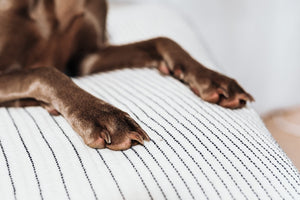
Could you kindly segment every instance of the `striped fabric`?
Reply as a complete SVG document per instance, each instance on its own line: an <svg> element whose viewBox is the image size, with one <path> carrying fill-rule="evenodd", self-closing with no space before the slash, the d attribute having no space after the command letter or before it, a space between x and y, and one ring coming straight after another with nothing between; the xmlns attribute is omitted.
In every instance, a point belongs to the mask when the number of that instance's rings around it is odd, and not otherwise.
<svg viewBox="0 0 300 200"><path fill-rule="evenodd" d="M55 117L51 116L41 108L0 108L0 199L89 199L173 199L300 199L300 174L266 129L259 117L254 110L248 107L240 110L231 110L207 103L198 98L184 85L171 77L163 77L155 69L147 69L131 70L127 69L80 78L74 80L78 85L94 95L112 104L129 113L151 137L151 141L142 146L136 146L126 151L117 152L108 150L95 150L84 145L81 139L61 116ZM121 22L111 20L116 16L110 14L110 25ZM111 35L112 40L121 43L117 36ZM114 14L125 11L118 8ZM124 41L130 40L124 32ZM196 44L195 40L184 44ZM126 20L130 19L129 15L121 19ZM147 15L146 11L142 14Z"/></svg>
<svg viewBox="0 0 300 200"><path fill-rule="evenodd" d="M0 189L1 199L163 199L300 199L300 180L298 172L268 132L255 112L249 108L238 110L225 109L202 101L185 86L173 78L161 76L157 71L148 69L141 70L124 70L91 76L75 80L78 85L94 95L116 106L129 113L144 129L148 133L152 140L143 146L136 146L129 150L121 152L116 152L108 150L94 150L84 145L80 137L76 134L62 117L52 117L42 108L0 109L0 145L1 149L0 158Z"/></svg>

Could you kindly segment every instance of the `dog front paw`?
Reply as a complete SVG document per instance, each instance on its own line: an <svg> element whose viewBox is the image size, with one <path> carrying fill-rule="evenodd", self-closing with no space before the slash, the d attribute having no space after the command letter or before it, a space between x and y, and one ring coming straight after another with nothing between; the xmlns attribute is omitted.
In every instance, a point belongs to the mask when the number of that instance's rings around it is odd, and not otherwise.
<svg viewBox="0 0 300 200"><path fill-rule="evenodd" d="M126 113L110 105L99 100L95 103L84 106L78 107L74 114L70 115L72 119L70 121L74 129L83 139L86 145L92 148L100 148L98 149L108 148L112 150L125 150L129 148L133 145L140 144L144 144L144 140L149 141L150 139L144 130Z"/></svg>
<svg viewBox="0 0 300 200"><path fill-rule="evenodd" d="M176 62L172 67L168 66L165 62L162 62L159 67L159 70L164 74L170 74L180 80L189 85L191 89L196 95L200 96L203 100L220 105L220 106L233 109L240 108L244 107L248 101L254 101L253 97L249 94L234 80L226 76L219 73L206 68L201 65L202 64L191 62Z"/></svg>
<svg viewBox="0 0 300 200"><path fill-rule="evenodd" d="M192 91L206 101L217 104L223 107L232 109L241 108L245 106L248 101L254 101L253 97L249 94L234 80L228 77L213 71L211 71L206 74L196 73L194 77L188 82Z"/></svg>

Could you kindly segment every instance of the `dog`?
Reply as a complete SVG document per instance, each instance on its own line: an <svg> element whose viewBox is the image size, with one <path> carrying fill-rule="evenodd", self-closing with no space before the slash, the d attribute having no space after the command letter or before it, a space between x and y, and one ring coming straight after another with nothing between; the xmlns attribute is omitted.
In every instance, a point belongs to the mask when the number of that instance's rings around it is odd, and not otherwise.
<svg viewBox="0 0 300 200"><path fill-rule="evenodd" d="M244 107L248 101L253 101L252 96L246 92L236 81L212 70L208 69L194 59L179 45L169 38L161 37L119 46L109 44L106 37L106 26L107 4L106 0L0 0L0 106L9 107L42 106L52 115L62 115L72 127L82 138L85 144L93 148L108 148L114 150L125 150L136 144L142 144L150 139L146 132L126 113L115 107L93 96L77 86L67 75L74 76L81 76L118 69L148 66L156 67L162 74L171 75L188 85L194 93L206 101L231 109Z"/></svg>

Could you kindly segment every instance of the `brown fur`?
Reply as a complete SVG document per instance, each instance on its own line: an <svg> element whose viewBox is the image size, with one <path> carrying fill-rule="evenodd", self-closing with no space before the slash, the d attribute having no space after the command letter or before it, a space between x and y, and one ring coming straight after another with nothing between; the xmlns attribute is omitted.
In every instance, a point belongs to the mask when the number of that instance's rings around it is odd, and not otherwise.
<svg viewBox="0 0 300 200"><path fill-rule="evenodd" d="M141 67L148 65L158 68L162 73L172 75L189 85L194 92L205 100L229 108L239 108L254 99L240 87L237 82L225 76L206 68L196 61L174 41L163 37L120 46L109 45L105 38L107 5L105 0L2 0L0 4L0 106L42 106L55 115L62 114L73 128L83 139L86 144L94 148L109 148L115 150L121 150L130 148L132 144L141 143L145 140L149 140L148 136L128 114L89 94L74 84L64 73L71 75L78 76L128 67Z"/></svg>

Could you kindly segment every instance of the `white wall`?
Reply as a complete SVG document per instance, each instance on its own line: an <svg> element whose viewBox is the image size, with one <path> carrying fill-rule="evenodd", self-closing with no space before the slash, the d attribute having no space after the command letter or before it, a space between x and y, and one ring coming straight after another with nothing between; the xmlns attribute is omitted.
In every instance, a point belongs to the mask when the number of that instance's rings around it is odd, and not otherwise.
<svg viewBox="0 0 300 200"><path fill-rule="evenodd" d="M253 106L261 113L277 108L298 104L300 104L300 14L300 0L193 0L110 0L113 2L153 2L166 4L175 9L193 25L199 36L203 41L218 67L222 69L229 75L235 78L255 97L256 101Z"/></svg>

